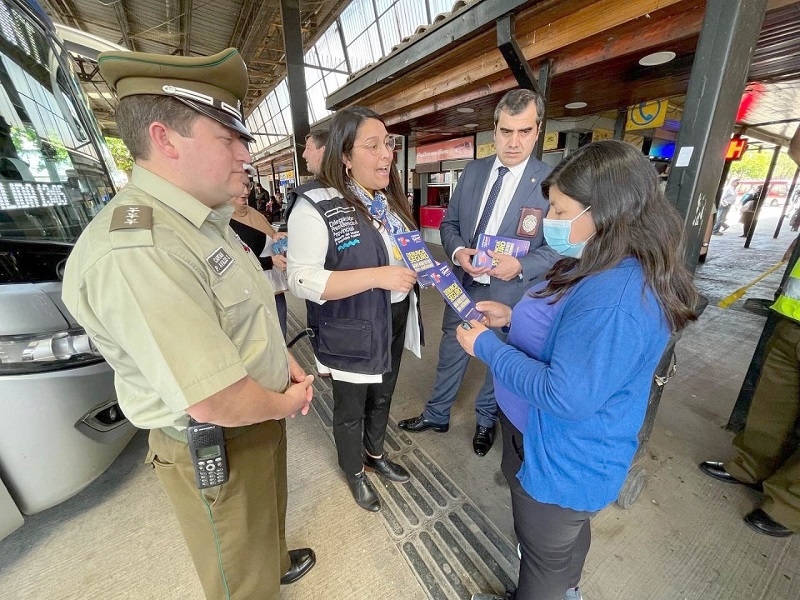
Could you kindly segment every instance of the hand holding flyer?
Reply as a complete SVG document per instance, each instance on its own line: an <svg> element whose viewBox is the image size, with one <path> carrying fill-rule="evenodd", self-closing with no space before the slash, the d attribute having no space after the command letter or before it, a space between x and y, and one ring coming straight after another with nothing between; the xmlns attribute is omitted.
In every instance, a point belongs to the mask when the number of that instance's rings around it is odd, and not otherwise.
<svg viewBox="0 0 800 600"><path fill-rule="evenodd" d="M523 256L528 253L530 246L530 241L496 236L481 233L478 237L476 245L477 252L473 259L473 267L480 268L486 267L491 268L497 266L497 261L492 259L487 252L491 251L517 257Z"/></svg>

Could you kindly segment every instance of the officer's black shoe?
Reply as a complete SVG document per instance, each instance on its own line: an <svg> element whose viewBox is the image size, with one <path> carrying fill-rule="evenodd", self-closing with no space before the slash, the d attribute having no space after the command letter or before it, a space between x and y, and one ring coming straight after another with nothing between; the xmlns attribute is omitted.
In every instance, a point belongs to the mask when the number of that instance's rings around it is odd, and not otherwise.
<svg viewBox="0 0 800 600"><path fill-rule="evenodd" d="M315 552L310 548L302 548L288 551L291 561L291 565L285 574L281 577L280 581L281 585L287 585L293 583L301 578L312 569L316 562Z"/></svg>
<svg viewBox="0 0 800 600"><path fill-rule="evenodd" d="M476 428L475 434L473 438L473 450L478 456L482 456L486 455L493 445L494 437L494 427L485 427L478 425Z"/></svg>
<svg viewBox="0 0 800 600"><path fill-rule="evenodd" d="M718 480L729 483L744 485L762 493L763 489L762 484L758 482L754 483L749 483L738 480L725 470L724 463L715 461L704 461L698 465L701 470L708 475Z"/></svg>
<svg viewBox="0 0 800 600"><path fill-rule="evenodd" d="M448 432L449 428L449 423L442 425L437 424L425 419L423 415L419 415L418 417L402 420L397 424L400 428L410 432L421 432L430 429L440 433Z"/></svg>
<svg viewBox="0 0 800 600"><path fill-rule="evenodd" d="M364 472L362 472L354 476L347 476L349 486L352 494L357 504L361 507L371 512L378 512L381 508L380 500L374 488Z"/></svg>
<svg viewBox="0 0 800 600"><path fill-rule="evenodd" d="M757 508L744 517L745 522L753 529L760 533L775 537L789 537L793 532L774 520L761 509Z"/></svg>
<svg viewBox="0 0 800 600"><path fill-rule="evenodd" d="M390 481L398 483L403 483L409 481L410 475L406 469L400 465L386 458L385 454L378 458L374 458L368 454L364 455L364 465Z"/></svg>

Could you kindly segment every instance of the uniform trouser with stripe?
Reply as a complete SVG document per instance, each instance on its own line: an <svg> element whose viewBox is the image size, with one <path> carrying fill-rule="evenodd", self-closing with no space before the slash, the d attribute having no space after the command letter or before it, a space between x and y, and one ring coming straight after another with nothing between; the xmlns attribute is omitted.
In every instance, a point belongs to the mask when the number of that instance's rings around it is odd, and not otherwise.
<svg viewBox="0 0 800 600"><path fill-rule="evenodd" d="M750 483L763 481L764 495L763 510L773 519L792 531L800 532L800 324L783 317L778 323L766 346L766 356L758 383L756 387L744 430L736 436L733 443L738 452L737 459L725 463L725 469L739 480Z"/></svg>
<svg viewBox="0 0 800 600"><path fill-rule="evenodd" d="M363 466L363 450L375 457L382 455L392 396L396 385L405 339L405 332L410 302L408 298L391 305L392 340L391 345L391 372L383 373L382 383L362 384L333 380L333 431L337 452L339 466L347 476L352 476L360 472Z"/></svg>
<svg viewBox="0 0 800 600"><path fill-rule="evenodd" d="M514 527L522 552L518 585L514 598L518 600L563 600L566 590L578 586L591 541L590 518L596 513L577 511L551 504L540 503L531 497L522 486L516 476L523 463L523 436L500 410L499 419L502 427L503 447L501 467L511 490Z"/></svg>
<svg viewBox="0 0 800 600"><path fill-rule="evenodd" d="M280 591L280 578L289 568L290 562L285 541L285 521L287 494L285 421L262 422L225 442L230 479L223 485L201 490L197 488L187 444L174 439L157 429L150 432L150 457L160 481L173 506L207 599L212 600L278 600Z"/></svg>

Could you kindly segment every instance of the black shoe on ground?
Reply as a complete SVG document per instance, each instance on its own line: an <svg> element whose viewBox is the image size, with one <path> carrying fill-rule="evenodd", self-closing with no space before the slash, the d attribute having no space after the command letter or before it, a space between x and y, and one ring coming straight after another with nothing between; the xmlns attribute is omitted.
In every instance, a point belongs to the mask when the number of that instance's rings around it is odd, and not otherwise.
<svg viewBox="0 0 800 600"><path fill-rule="evenodd" d="M386 458L385 454L379 458L374 458L365 452L364 459L364 466L374 471L388 480L397 483L403 483L410 480L410 475L406 469L400 465Z"/></svg>
<svg viewBox="0 0 800 600"><path fill-rule="evenodd" d="M763 492L762 484L758 482L754 483L749 483L738 480L725 470L724 463L715 461L705 461L698 465L701 470L708 475L718 480L729 483L744 485L759 492Z"/></svg>
<svg viewBox="0 0 800 600"><path fill-rule="evenodd" d="M787 537L792 536L793 532L771 518L761 508L757 508L744 517L744 521L753 529L760 533L775 537Z"/></svg>
<svg viewBox="0 0 800 600"><path fill-rule="evenodd" d="M449 429L449 423L442 425L434 423L424 418L423 415L419 415L418 417L402 420L397 424L400 428L410 432L421 432L430 429L440 433L446 433Z"/></svg>
<svg viewBox="0 0 800 600"><path fill-rule="evenodd" d="M494 427L485 427L478 425L476 428L475 434L473 438L473 451L479 456L483 456L487 454L493 445L494 437Z"/></svg>
<svg viewBox="0 0 800 600"><path fill-rule="evenodd" d="M280 578L280 585L287 585L295 582L301 578L312 569L316 562L315 552L310 548L302 548L288 551L291 561L290 566L286 573Z"/></svg>
<svg viewBox="0 0 800 600"><path fill-rule="evenodd" d="M378 512L381 508L380 500L374 488L364 472L362 472L354 476L347 476L349 486L352 494L357 504L361 507L371 512Z"/></svg>

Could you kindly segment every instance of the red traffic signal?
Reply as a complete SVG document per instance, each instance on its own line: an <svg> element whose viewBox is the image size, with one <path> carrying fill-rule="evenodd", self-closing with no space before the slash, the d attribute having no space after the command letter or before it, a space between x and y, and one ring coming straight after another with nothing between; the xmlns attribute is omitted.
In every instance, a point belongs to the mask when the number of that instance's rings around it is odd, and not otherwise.
<svg viewBox="0 0 800 600"><path fill-rule="evenodd" d="M737 137L732 138L729 144L726 155L726 160L740 160L747 148L748 143L747 140L737 136Z"/></svg>

